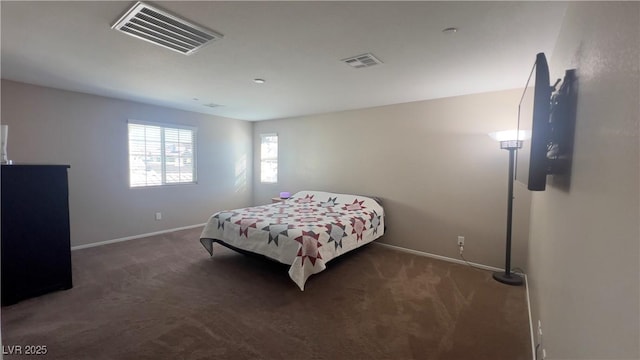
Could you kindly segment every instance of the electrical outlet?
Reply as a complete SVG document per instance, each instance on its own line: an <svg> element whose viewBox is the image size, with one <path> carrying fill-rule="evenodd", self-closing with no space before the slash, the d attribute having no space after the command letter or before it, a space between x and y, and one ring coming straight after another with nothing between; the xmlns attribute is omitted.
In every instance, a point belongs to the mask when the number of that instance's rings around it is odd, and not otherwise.
<svg viewBox="0 0 640 360"><path fill-rule="evenodd" d="M155 220L161 220L162 218L162 213L160 212L156 212L155 215Z"/></svg>
<svg viewBox="0 0 640 360"><path fill-rule="evenodd" d="M464 241L464 236L458 236L457 239L457 243L459 247L459 253L461 257L463 253Z"/></svg>
<svg viewBox="0 0 640 360"><path fill-rule="evenodd" d="M537 342L538 344L542 344L542 327L541 320L538 320Z"/></svg>

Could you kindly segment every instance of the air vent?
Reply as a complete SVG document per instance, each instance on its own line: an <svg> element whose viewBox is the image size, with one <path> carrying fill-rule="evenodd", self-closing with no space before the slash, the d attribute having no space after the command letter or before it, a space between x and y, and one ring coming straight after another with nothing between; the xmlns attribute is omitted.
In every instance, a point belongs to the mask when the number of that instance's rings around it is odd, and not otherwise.
<svg viewBox="0 0 640 360"><path fill-rule="evenodd" d="M382 64L382 62L370 53L360 55L340 60L355 68L361 68L370 67L375 65Z"/></svg>
<svg viewBox="0 0 640 360"><path fill-rule="evenodd" d="M208 43L222 38L223 35L180 18L160 9L141 2L138 2L133 6L111 27L124 33L186 55L192 54Z"/></svg>

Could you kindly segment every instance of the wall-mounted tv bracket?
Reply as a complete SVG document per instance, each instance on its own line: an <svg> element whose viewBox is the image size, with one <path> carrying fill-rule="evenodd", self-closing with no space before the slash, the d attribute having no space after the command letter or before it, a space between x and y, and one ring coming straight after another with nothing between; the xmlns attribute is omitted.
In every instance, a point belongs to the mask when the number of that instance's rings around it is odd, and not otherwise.
<svg viewBox="0 0 640 360"><path fill-rule="evenodd" d="M556 92L556 88L560 81L559 78L552 87L552 93L550 101L550 105L551 109L549 119L550 136L547 145L547 157L549 160L549 169L551 174L565 174L570 172L574 138L577 98L577 83L574 69L565 70L565 75L560 88Z"/></svg>

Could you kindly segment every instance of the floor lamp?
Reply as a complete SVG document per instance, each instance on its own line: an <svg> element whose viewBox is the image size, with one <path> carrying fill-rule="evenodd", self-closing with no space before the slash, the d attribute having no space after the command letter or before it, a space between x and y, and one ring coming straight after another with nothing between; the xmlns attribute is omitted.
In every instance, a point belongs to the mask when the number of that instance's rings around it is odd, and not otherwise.
<svg viewBox="0 0 640 360"><path fill-rule="evenodd" d="M522 131L512 130L507 131L502 131L490 134L491 137L500 142L500 148L509 151L508 193L507 220L506 243L505 267L503 272L493 272L493 278L502 283L510 285L523 285L523 278L520 276L511 272L511 250L512 228L513 192L515 151L522 148L526 133Z"/></svg>

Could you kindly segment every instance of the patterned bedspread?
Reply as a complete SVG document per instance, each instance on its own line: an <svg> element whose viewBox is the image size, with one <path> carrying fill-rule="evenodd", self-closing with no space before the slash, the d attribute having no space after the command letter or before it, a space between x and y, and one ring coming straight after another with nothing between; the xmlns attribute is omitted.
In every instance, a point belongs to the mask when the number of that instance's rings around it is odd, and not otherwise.
<svg viewBox="0 0 640 360"><path fill-rule="evenodd" d="M381 205L369 197L313 191L301 191L283 202L266 205L219 212L210 217L202 233L200 241L213 256L213 241L221 241L236 248L260 254L283 263L291 265L289 272L291 279L303 290L307 277L325 270L327 261L374 240L384 234L384 211Z"/></svg>

